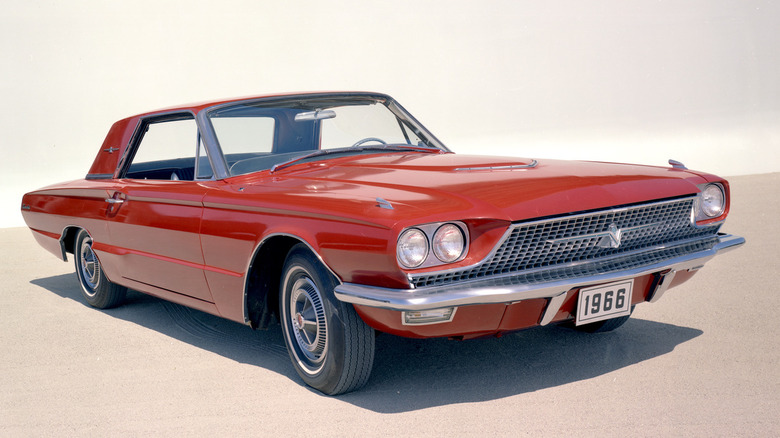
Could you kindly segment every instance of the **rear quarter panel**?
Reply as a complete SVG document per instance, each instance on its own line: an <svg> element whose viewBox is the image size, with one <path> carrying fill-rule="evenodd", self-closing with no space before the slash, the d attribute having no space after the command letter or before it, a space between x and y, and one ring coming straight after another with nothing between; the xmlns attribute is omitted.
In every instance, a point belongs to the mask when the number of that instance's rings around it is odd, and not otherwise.
<svg viewBox="0 0 780 438"><path fill-rule="evenodd" d="M112 186L105 182L80 180L47 187L24 195L22 202L22 214L26 223L42 246L59 257L62 257L59 240L64 230L71 225L88 230L96 245L95 250L99 252L101 243L107 242L108 237L105 219L109 206L105 201ZM111 279L112 271L107 268L107 274ZM72 247L67 249L72 252Z"/></svg>

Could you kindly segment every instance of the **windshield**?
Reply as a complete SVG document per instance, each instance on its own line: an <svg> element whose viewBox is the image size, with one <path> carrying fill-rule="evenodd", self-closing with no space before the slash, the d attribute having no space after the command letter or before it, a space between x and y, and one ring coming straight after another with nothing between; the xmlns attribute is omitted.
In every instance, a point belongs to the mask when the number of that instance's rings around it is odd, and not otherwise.
<svg viewBox="0 0 780 438"><path fill-rule="evenodd" d="M270 101L261 101L230 106L211 111L208 116L231 176L287 166L296 163L353 154L372 153L394 153L407 151L448 151L438 141L391 99L361 95L356 96L318 95Z"/></svg>

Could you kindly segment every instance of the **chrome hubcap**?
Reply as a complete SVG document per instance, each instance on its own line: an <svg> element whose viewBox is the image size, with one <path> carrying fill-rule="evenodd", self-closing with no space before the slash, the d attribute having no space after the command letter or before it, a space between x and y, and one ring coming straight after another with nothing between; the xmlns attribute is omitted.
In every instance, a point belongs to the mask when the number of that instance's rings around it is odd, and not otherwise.
<svg viewBox="0 0 780 438"><path fill-rule="evenodd" d="M289 313L292 329L296 343L306 362L317 364L324 359L327 348L327 330L325 314L321 296L314 282L307 277L301 277L294 282L290 296L289 307Z"/></svg>
<svg viewBox="0 0 780 438"><path fill-rule="evenodd" d="M88 237L82 241L79 253L80 261L80 276L85 286L90 290L86 292L90 295L94 295L94 291L98 285L100 274L100 265L92 249L92 239Z"/></svg>

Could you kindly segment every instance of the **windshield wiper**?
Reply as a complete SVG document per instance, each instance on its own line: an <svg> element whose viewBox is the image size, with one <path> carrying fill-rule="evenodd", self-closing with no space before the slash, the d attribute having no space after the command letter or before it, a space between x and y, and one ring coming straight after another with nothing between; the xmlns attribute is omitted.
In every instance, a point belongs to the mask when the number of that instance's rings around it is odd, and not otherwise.
<svg viewBox="0 0 780 438"><path fill-rule="evenodd" d="M353 147L347 147L319 150L276 164L270 170L271 173L299 162L315 157L342 153L346 153L358 151L374 150L387 151L416 151L426 153L439 153L444 151L437 148L433 148L425 146L404 145L392 144L386 144L382 145L373 145Z"/></svg>

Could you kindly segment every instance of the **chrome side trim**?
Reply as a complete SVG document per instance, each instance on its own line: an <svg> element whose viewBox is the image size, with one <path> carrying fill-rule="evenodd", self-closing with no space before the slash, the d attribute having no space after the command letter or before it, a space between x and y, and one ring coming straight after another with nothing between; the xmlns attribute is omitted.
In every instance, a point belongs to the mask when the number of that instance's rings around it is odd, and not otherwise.
<svg viewBox="0 0 780 438"><path fill-rule="evenodd" d="M733 249L745 243L745 239L738 236L721 234L712 248L671 258L660 262L615 272L531 284L511 282L514 276L498 278L485 278L451 284L410 289L393 289L346 283L339 285L335 288L335 295L340 301L361 305L400 311L411 310L423 310L447 307L482 304L505 303L540 298L558 298L562 291L568 291L574 288L638 277L667 270L678 271L698 268L719 253Z"/></svg>

